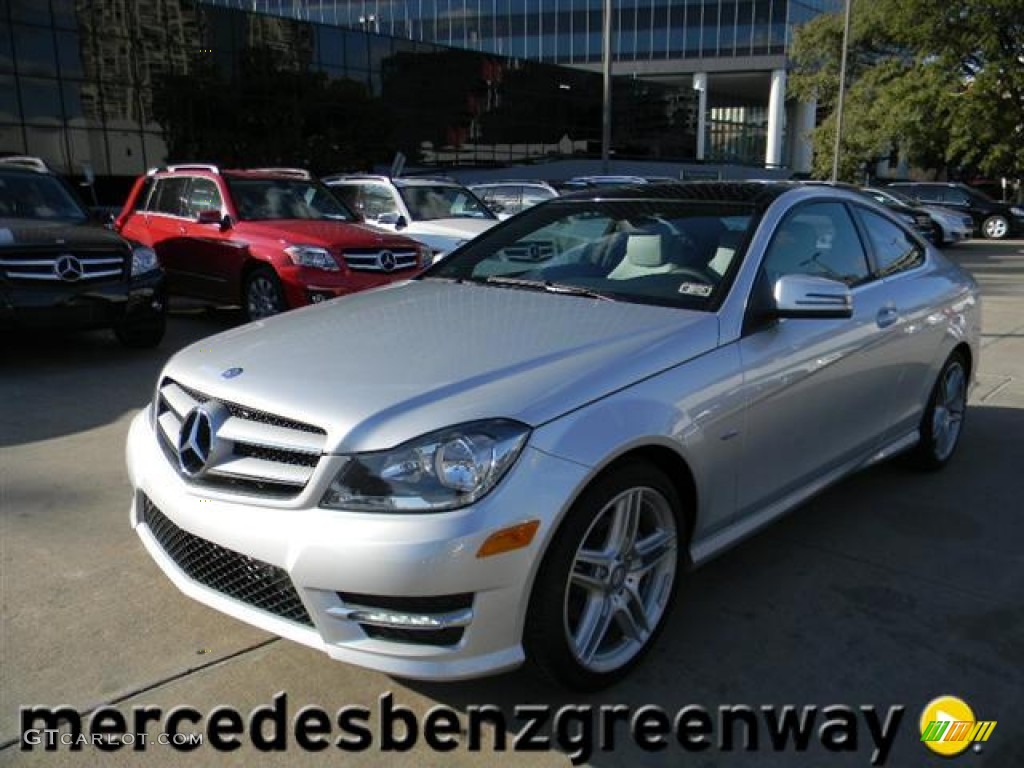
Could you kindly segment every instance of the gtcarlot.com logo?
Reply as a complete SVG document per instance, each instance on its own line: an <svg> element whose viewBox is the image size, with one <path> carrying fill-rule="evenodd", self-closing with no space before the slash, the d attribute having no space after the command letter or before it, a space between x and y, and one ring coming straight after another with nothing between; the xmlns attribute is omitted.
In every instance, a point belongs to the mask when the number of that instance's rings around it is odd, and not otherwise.
<svg viewBox="0 0 1024 768"><path fill-rule="evenodd" d="M925 706L920 719L921 740L927 748L939 755L952 756L961 754L973 745L975 750L980 751L982 743L987 741L997 725L997 721L976 720L973 710L965 701L954 696L944 695L934 699Z"/></svg>

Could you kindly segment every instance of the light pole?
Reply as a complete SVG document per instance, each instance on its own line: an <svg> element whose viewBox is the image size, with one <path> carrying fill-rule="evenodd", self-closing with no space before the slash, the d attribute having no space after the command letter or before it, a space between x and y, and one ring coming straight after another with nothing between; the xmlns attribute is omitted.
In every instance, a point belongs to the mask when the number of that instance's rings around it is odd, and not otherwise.
<svg viewBox="0 0 1024 768"><path fill-rule="evenodd" d="M843 121L844 99L846 74L846 67L852 0L845 0L844 27L842 42L838 97L836 117L836 132L831 180L835 183L838 179Z"/></svg>
<svg viewBox="0 0 1024 768"><path fill-rule="evenodd" d="M612 66L611 55L611 32L612 0L603 0L603 48L602 59L603 81L602 128L602 171L606 176L609 172L609 166L611 147L611 128L612 124L611 105L612 94L611 81L611 70Z"/></svg>

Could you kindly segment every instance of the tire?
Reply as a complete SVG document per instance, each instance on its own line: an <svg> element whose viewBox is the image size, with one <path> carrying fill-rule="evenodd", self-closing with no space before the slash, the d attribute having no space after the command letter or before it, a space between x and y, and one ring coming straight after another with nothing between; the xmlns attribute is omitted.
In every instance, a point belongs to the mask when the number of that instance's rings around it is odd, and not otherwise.
<svg viewBox="0 0 1024 768"><path fill-rule="evenodd" d="M586 489L567 514L550 545L535 581L524 630L524 644L528 662L543 676L575 691L595 691L611 685L626 675L650 649L665 624L681 578L680 544L686 530L678 493L663 472L645 463L631 462L607 472Z"/></svg>
<svg viewBox="0 0 1024 768"><path fill-rule="evenodd" d="M941 469L950 461L958 445L966 413L968 378L968 367L962 352L954 352L946 361L933 387L920 427L920 441L910 454L911 463L919 469L932 471Z"/></svg>
<svg viewBox="0 0 1024 768"><path fill-rule="evenodd" d="M985 238L990 239L1005 239L1009 233L1009 223L1007 218L1001 215L993 215L985 219L982 225L982 232Z"/></svg>
<svg viewBox="0 0 1024 768"><path fill-rule="evenodd" d="M164 337L166 330L166 317L162 314L157 317L148 317L144 320L127 321L114 327L113 331L119 342L127 348L136 349L146 349L158 346Z"/></svg>
<svg viewBox="0 0 1024 768"><path fill-rule="evenodd" d="M266 267L258 267L249 274L245 282L243 300L243 309L248 320L253 321L263 319L284 311L288 308L280 281L273 269Z"/></svg>

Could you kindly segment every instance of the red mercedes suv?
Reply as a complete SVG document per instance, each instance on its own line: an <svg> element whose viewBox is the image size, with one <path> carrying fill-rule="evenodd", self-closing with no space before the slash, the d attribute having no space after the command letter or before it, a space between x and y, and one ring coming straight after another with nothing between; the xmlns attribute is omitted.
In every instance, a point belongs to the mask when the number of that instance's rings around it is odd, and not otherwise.
<svg viewBox="0 0 1024 768"><path fill-rule="evenodd" d="M327 189L304 170L281 168L222 170L212 165L189 164L153 169L137 180L114 226L122 235L154 248L167 274L169 292L227 304L241 304L249 319L258 319L292 308L408 278L430 262L430 251L413 240L366 226Z"/></svg>

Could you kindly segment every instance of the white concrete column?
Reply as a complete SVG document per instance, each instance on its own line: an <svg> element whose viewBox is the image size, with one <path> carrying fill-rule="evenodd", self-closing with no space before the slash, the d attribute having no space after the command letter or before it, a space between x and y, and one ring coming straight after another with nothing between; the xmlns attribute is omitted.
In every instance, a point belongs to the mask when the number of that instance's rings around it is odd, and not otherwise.
<svg viewBox="0 0 1024 768"><path fill-rule="evenodd" d="M698 106L697 111L697 137L696 160L705 160L707 127L707 73L693 73L693 88L697 93Z"/></svg>
<svg viewBox="0 0 1024 768"><path fill-rule="evenodd" d="M795 106L794 124L795 128L792 132L791 143L791 167L794 172L805 173L810 173L813 166L813 150L812 133L815 127L816 109L816 100L812 99L808 102L798 102Z"/></svg>
<svg viewBox="0 0 1024 768"><path fill-rule="evenodd" d="M785 120L785 107L786 73L784 69L772 70L768 112L768 128L765 164L769 167L781 165L783 152L783 140Z"/></svg>

